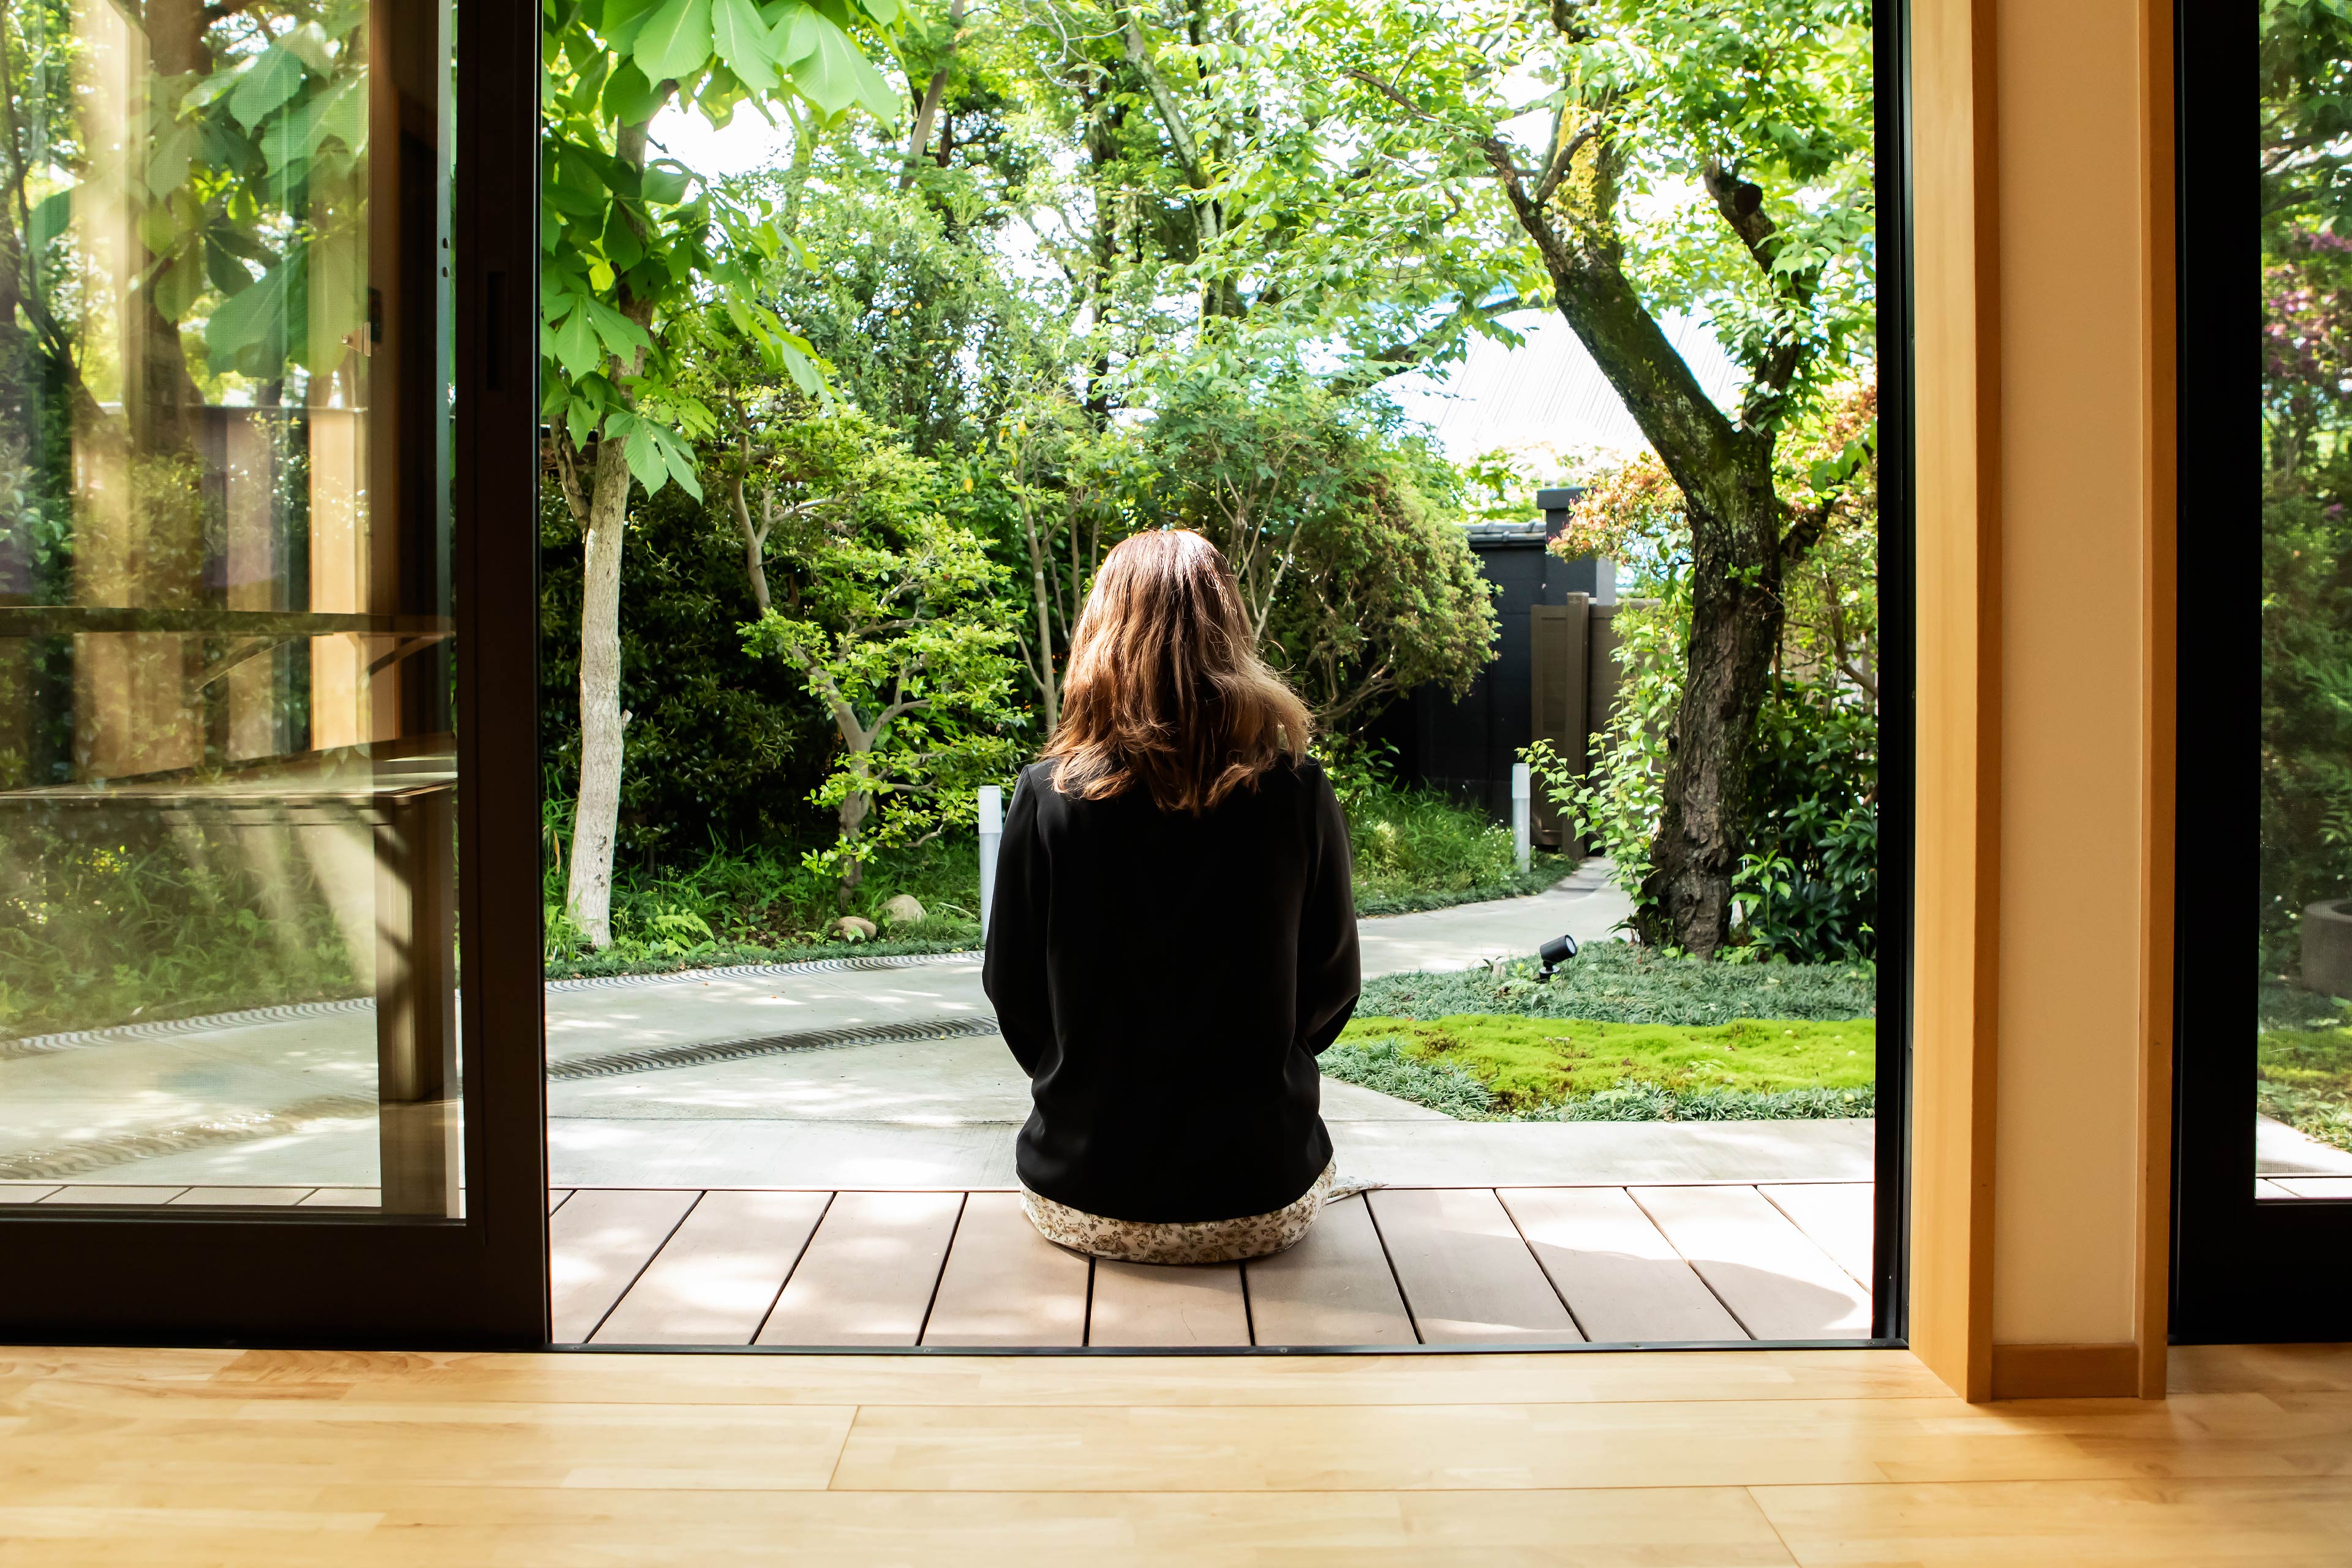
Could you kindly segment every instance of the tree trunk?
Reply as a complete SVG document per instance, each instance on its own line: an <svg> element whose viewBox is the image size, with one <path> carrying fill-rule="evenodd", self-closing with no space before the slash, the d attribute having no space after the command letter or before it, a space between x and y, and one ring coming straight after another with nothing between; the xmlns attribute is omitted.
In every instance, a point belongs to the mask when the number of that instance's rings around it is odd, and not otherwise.
<svg viewBox="0 0 2352 1568"><path fill-rule="evenodd" d="M1645 942L1710 957L1729 936L1732 880L1745 848L1745 805L1753 736L1784 612L1780 599L1782 504L1774 493L1772 431L1736 424L1712 402L1643 302L1627 273L1613 220L1622 156L1604 135L1560 142L1559 166L1530 189L1507 145L1489 135L1482 145L1510 205L1540 254L1559 307L1683 493L1693 542L1693 615L1684 693L1671 727L1661 812L1635 928ZM1750 399L1786 382L1786 366L1759 377Z"/></svg>
<svg viewBox="0 0 2352 1568"><path fill-rule="evenodd" d="M1051 594L1048 586L1046 559L1052 546L1049 539L1042 539L1032 502L1024 496L1023 501L1023 519L1032 569L1033 599L1037 628L1036 675L1044 710L1045 733L1050 737L1058 728L1060 699L1060 675L1055 666Z"/></svg>
<svg viewBox="0 0 2352 1568"><path fill-rule="evenodd" d="M612 875L626 718L620 707L619 588L630 475L619 440L599 442L585 545L581 626L580 689L581 752L567 898L569 917L595 948L609 946Z"/></svg>
<svg viewBox="0 0 2352 1568"><path fill-rule="evenodd" d="M621 440L599 440L586 533L581 626L580 689L581 756L567 894L569 917L596 948L609 946L612 873L627 716L620 709L619 594L624 535L631 479ZM621 163L643 171L650 121L620 128L614 153ZM650 327L653 308L623 293L620 310L641 327ZM616 366L625 374L637 367Z"/></svg>
<svg viewBox="0 0 2352 1568"><path fill-rule="evenodd" d="M1690 504L1694 542L1692 613L1684 693L1670 726L1661 812L1634 924L1643 942L1711 957L1728 939L1733 880L1746 847L1745 810L1754 734L1783 619L1774 511L1768 487L1762 499L1762 526L1726 527ZM1743 535L1750 543L1744 551L1726 547ZM1753 542L1760 532L1766 543L1760 562Z"/></svg>
<svg viewBox="0 0 2352 1568"><path fill-rule="evenodd" d="M853 792L845 795L838 810L837 818L841 843L845 847L854 846L871 806L871 795L861 792ZM856 889L862 884L863 873L862 862L851 856L844 861L837 889L837 906L845 914L851 910ZM853 753L868 752L869 746L852 746Z"/></svg>

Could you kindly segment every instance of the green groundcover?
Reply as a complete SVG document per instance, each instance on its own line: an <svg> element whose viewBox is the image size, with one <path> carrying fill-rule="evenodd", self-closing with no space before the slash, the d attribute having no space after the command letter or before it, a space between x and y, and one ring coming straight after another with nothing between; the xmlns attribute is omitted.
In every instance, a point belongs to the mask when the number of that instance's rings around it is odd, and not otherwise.
<svg viewBox="0 0 2352 1568"><path fill-rule="evenodd" d="M1323 1060L1326 1075L1396 1096L1464 1120L1771 1120L1868 1116L1874 1110L1875 1021L1738 1018L1718 1026L1612 1022L1496 1014L1459 1014L1424 1020L1377 1016L1356 1017Z"/></svg>

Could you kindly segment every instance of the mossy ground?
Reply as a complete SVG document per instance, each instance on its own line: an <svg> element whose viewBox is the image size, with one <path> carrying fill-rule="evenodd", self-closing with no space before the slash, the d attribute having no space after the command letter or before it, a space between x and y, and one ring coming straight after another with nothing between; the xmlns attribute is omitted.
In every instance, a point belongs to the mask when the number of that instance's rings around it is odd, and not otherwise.
<svg viewBox="0 0 2352 1568"><path fill-rule="evenodd" d="M1633 1086L1645 1086L1676 1094L1731 1091L1751 1094L1812 1089L1859 1089L1875 1081L1874 1021L1738 1020L1714 1026L1599 1022L1495 1015L1456 1015L1426 1021L1375 1016L1355 1018L1341 1036L1344 1042L1395 1038L1412 1058L1457 1068L1487 1088L1499 1108L1522 1113Z"/></svg>
<svg viewBox="0 0 2352 1568"><path fill-rule="evenodd" d="M2257 1042L2258 1103L2263 1111L2336 1147L2352 1150L2352 1024L2335 1026L2273 1029L2262 1032Z"/></svg>

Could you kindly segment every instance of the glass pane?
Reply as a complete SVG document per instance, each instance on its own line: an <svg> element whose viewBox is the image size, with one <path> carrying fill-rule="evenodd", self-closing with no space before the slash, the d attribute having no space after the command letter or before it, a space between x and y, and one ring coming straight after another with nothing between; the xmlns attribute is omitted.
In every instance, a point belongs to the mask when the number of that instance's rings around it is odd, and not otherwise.
<svg viewBox="0 0 2352 1568"><path fill-rule="evenodd" d="M0 242L0 1178L8 1202L353 1206L428 1216L460 1213L447 398L446 0L281 0L209 7L198 0L29 0L1 11Z"/></svg>
<svg viewBox="0 0 2352 1568"><path fill-rule="evenodd" d="M2263 324L2262 981L2258 1050L2258 1196L2281 1201L2352 1197L2352 148L2338 106L2352 71L2352 26L2327 8L2267 7L2263 12Z"/></svg>

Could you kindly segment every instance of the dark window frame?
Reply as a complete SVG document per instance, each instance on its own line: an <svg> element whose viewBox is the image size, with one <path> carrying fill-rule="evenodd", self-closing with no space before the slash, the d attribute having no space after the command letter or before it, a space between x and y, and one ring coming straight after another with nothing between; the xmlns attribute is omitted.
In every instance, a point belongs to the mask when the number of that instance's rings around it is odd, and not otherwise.
<svg viewBox="0 0 2352 1568"><path fill-rule="evenodd" d="M2175 59L2178 377L2178 723L2174 987L2174 1137L2170 1331L2174 1343L2336 1340L2352 1335L2352 1200L2257 1201L2255 978L2232 943L2200 941L2210 915L2257 908L2260 718L2260 522L2241 532L2213 520L2243 518L2262 463L2256 408L2262 378L2253 290L2260 265L2258 173L2247 142L2255 118L2257 35L2250 10L2209 0L2176 0Z"/></svg>

